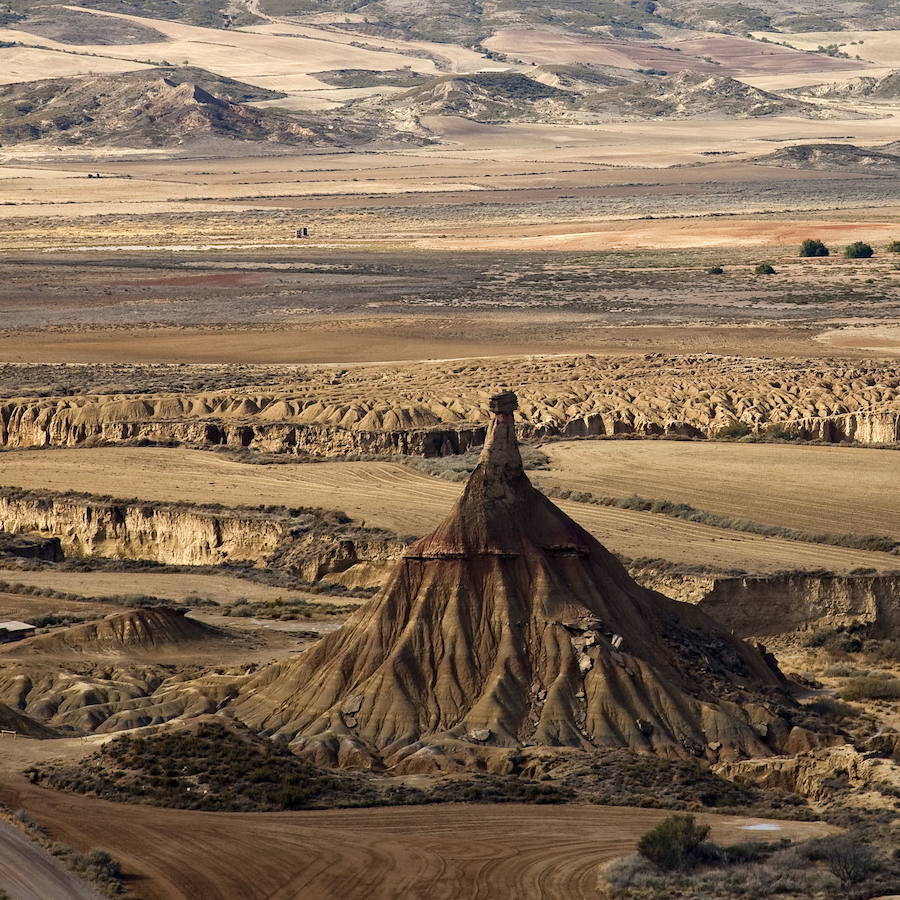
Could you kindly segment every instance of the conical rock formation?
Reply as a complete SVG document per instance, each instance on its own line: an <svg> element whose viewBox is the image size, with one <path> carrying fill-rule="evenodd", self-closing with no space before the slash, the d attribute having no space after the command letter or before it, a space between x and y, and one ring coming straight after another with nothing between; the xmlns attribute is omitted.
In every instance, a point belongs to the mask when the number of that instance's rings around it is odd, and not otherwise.
<svg viewBox="0 0 900 900"><path fill-rule="evenodd" d="M504 759L526 747L624 748L671 757L705 756L711 760L770 754L789 745L791 704L781 674L758 650L738 640L695 607L669 599L636 584L610 552L532 486L523 469L515 435L516 395L506 392L491 399L493 417L480 462L451 514L436 530L410 547L380 594L338 631L328 635L299 659L266 668L246 685L234 707L239 718L268 734L287 735L296 751L322 764L389 766L396 771L430 771L478 764L502 769Z"/></svg>

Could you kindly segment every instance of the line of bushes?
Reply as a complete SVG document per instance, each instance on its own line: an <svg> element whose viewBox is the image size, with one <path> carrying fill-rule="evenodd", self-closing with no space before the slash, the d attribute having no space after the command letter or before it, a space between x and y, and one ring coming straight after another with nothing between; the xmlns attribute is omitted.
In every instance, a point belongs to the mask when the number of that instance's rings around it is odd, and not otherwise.
<svg viewBox="0 0 900 900"><path fill-rule="evenodd" d="M882 552L900 555L900 542L888 537L872 535L857 535L815 534L783 526L770 525L710 512L685 503L678 503L664 499L651 499L635 495L625 498L598 496L589 492L550 486L541 488L546 495L554 498L607 507L655 513L718 528L792 540L847 548Z"/></svg>

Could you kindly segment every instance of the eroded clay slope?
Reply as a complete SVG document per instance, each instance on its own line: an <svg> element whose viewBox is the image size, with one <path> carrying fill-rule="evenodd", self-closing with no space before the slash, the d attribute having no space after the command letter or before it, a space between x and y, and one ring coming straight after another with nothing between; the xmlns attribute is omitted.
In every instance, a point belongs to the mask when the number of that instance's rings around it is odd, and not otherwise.
<svg viewBox="0 0 900 900"><path fill-rule="evenodd" d="M113 614L98 621L85 623L57 630L18 642L6 654L13 657L76 655L127 655L149 651L183 648L187 645L225 639L225 635L217 629L185 616L181 611L167 607L146 607Z"/></svg>
<svg viewBox="0 0 900 900"><path fill-rule="evenodd" d="M432 533L409 547L383 591L338 631L328 635L298 660L267 667L245 686L235 704L236 714L257 730L290 738L296 751L322 763L384 765L406 772L462 767L476 759L496 767L521 747L620 747L670 757L705 755L712 760L762 755L816 738L793 724L795 711L779 672L760 651L734 638L698 608L674 601L639 586L609 552L531 485L522 467L513 425L514 394L504 393L492 399L493 417L482 458L450 516Z"/></svg>
<svg viewBox="0 0 900 900"><path fill-rule="evenodd" d="M864 443L893 443L900 440L900 368L890 364L850 364L838 361L801 362L702 357L650 357L613 359L584 356L567 358L473 361L458 365L415 363L415 368L366 366L350 370L319 367L282 371L282 385L260 387L189 394L118 394L10 399L0 404L0 447L76 446L96 442L150 441L229 446L269 452L331 456L353 453L399 453L432 456L463 451L483 443L486 425L487 383L518 384L523 437L625 434L710 436L737 420L758 431L772 425L789 425L805 437L829 441L852 440ZM454 390L448 392L447 381L452 375Z"/></svg>

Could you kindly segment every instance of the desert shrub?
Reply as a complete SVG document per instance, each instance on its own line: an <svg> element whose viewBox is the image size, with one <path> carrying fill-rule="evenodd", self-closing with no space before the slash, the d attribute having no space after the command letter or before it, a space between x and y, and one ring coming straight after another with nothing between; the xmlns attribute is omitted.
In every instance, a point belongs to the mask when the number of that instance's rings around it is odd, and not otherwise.
<svg viewBox="0 0 900 900"><path fill-rule="evenodd" d="M891 253L900 253L900 240L892 240L887 246L887 251Z"/></svg>
<svg viewBox="0 0 900 900"><path fill-rule="evenodd" d="M706 273L710 275L720 275L724 274L724 270L721 266L715 265L707 268Z"/></svg>
<svg viewBox="0 0 900 900"><path fill-rule="evenodd" d="M49 613L47 614L30 617L25 621L37 628L45 628L59 626L71 626L85 621L87 617L75 615L68 615Z"/></svg>
<svg viewBox="0 0 900 900"><path fill-rule="evenodd" d="M697 825L693 815L677 814L665 819L652 829L643 835L638 844L638 853L664 871L673 871L679 869L689 869L696 863L698 847L706 840L710 830L709 826Z"/></svg>
<svg viewBox="0 0 900 900"><path fill-rule="evenodd" d="M806 258L817 257L825 257L829 256L829 251L827 247L822 241L817 239L807 238L802 243L799 255Z"/></svg>
<svg viewBox="0 0 900 900"><path fill-rule="evenodd" d="M837 719L852 718L858 714L859 710L847 703L842 702L834 698L825 696L818 698L807 704L805 704L805 708L821 716Z"/></svg>
<svg viewBox="0 0 900 900"><path fill-rule="evenodd" d="M846 626L841 626L834 628L819 629L811 633L804 643L808 647L821 647L832 652L856 653L861 651L864 645L861 637L853 633L853 629Z"/></svg>
<svg viewBox="0 0 900 900"><path fill-rule="evenodd" d="M739 438L748 436L752 431L751 427L745 423L735 420L718 429L715 434L715 438Z"/></svg>
<svg viewBox="0 0 900 900"><path fill-rule="evenodd" d="M857 241L850 244L845 248L844 253L845 258L852 259L866 259L871 258L874 254L873 248L868 244L862 241Z"/></svg>
<svg viewBox="0 0 900 900"><path fill-rule="evenodd" d="M772 275L776 274L776 271L770 263L759 263L754 270L754 274L759 275Z"/></svg>
<svg viewBox="0 0 900 900"><path fill-rule="evenodd" d="M802 434L796 427L781 423L775 423L766 427L764 435L767 439L777 441L797 441L802 440Z"/></svg>
<svg viewBox="0 0 900 900"><path fill-rule="evenodd" d="M844 884L859 884L881 869L880 860L872 847L859 837L847 834L808 841L803 851L809 860L822 861L831 872Z"/></svg>
<svg viewBox="0 0 900 900"><path fill-rule="evenodd" d="M900 700L900 679L890 675L872 675L849 679L839 692L839 696L845 700L857 701L862 700Z"/></svg>

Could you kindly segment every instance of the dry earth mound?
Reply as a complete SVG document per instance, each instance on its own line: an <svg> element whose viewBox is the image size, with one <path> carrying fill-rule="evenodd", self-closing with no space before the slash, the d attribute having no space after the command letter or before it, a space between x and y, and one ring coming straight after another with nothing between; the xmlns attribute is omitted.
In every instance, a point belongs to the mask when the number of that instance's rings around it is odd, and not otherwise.
<svg viewBox="0 0 900 900"><path fill-rule="evenodd" d="M349 125L345 127L311 117L289 116L244 106L227 97L238 97L244 87L236 82L220 83L213 75L197 76L197 70L157 68L122 74L48 79L36 82L11 84L0 87L0 141L5 144L39 141L70 145L111 145L135 147L172 147L211 138L325 146L371 139L374 129ZM222 89L224 96L217 96L202 86L201 81ZM257 99L262 92L250 89L252 99Z"/></svg>
<svg viewBox="0 0 900 900"><path fill-rule="evenodd" d="M640 587L599 543L532 486L523 469L512 420L517 398L509 392L491 398L492 420L480 462L450 516L432 533L409 547L383 591L340 630L329 635L297 661L268 667L248 683L236 703L236 714L253 727L290 738L297 752L325 764L387 765L406 772L464 767L476 760L499 769L524 746L625 748L666 757L706 756L710 760L768 753L816 736L792 726L793 707L783 677L765 654L738 640L702 612Z"/></svg>
<svg viewBox="0 0 900 900"><path fill-rule="evenodd" d="M781 148L771 153L749 160L757 164L790 168L829 171L842 171L853 170L891 174L900 173L900 155L881 149L862 148L852 144L838 143L818 143L797 145Z"/></svg>
<svg viewBox="0 0 900 900"><path fill-rule="evenodd" d="M424 116L458 116L483 122L534 121L554 120L566 111L578 99L577 95L517 73L503 72L485 72L476 74L446 76L432 80L392 98L375 98L358 101L350 107L358 112L385 110L402 126L412 127Z"/></svg>
<svg viewBox="0 0 900 900"><path fill-rule="evenodd" d="M702 117L720 117L743 118L778 115L789 115L810 118L830 117L834 114L810 104L787 98L752 86L729 77L715 76L686 70L674 75L614 88L587 97L581 105L584 110L613 117L636 118L670 117L675 118Z"/></svg>
<svg viewBox="0 0 900 900"><path fill-rule="evenodd" d="M892 101L900 99L900 68L880 77L862 76L845 82L827 83L805 87L785 92L797 96L807 96L831 99L863 99L879 101Z"/></svg>
<svg viewBox="0 0 900 900"><path fill-rule="evenodd" d="M81 624L37 636L18 643L7 652L9 656L62 655L119 655L178 648L223 637L219 630L184 616L183 612L167 607L147 607L114 614L99 621Z"/></svg>
<svg viewBox="0 0 900 900"><path fill-rule="evenodd" d="M54 730L43 725L24 714L0 702L0 731L11 731L19 735L35 738L49 738L58 736ZM1 735L0 739L15 739L10 735Z"/></svg>
<svg viewBox="0 0 900 900"><path fill-rule="evenodd" d="M8 27L63 43L99 45L121 45L157 43L166 41L165 36L157 30L126 19L110 16L100 16L74 9L57 6L37 10L22 21L11 23Z"/></svg>

